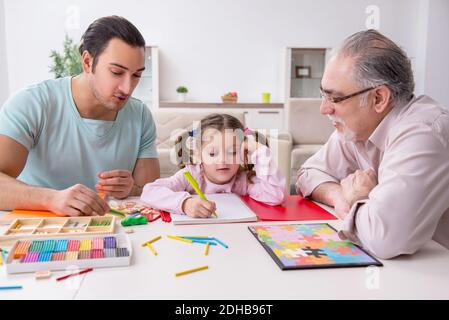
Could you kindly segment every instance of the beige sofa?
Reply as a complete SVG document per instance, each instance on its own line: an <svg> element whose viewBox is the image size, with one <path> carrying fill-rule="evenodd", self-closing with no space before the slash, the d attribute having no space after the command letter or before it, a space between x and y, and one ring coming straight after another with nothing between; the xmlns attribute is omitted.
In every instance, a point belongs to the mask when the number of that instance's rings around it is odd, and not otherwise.
<svg viewBox="0 0 449 320"><path fill-rule="evenodd" d="M317 152L324 144L328 139L334 130L332 125L328 118L320 113L320 109L321 99L299 98L289 100L286 107L287 113L287 136L283 136L284 139L288 139L292 142L291 163L291 169L290 178L292 190L297 178L297 173L302 164L311 156Z"/></svg>
<svg viewBox="0 0 449 320"><path fill-rule="evenodd" d="M213 112L190 110L183 111L167 109L157 109L151 111L155 122L157 133L156 143L161 167L161 177L166 177L174 174L178 169L173 158L174 156L174 136L176 136L176 132L185 129L190 130L194 122L200 120ZM291 142L288 137L284 135L286 139L278 139L275 137L269 137L270 146L275 157L274 158L279 168L286 178L286 187L289 186ZM245 115L243 111L218 109L215 112L231 114L245 124Z"/></svg>

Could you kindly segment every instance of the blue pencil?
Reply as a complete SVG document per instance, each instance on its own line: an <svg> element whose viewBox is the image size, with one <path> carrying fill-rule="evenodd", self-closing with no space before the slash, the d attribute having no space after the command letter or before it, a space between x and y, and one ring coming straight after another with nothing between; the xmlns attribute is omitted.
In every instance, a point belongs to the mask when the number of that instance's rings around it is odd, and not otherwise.
<svg viewBox="0 0 449 320"><path fill-rule="evenodd" d="M220 239L214 238L212 239L214 240L221 245L227 249L228 247L229 249L228 245L227 245L219 240Z"/></svg>
<svg viewBox="0 0 449 320"><path fill-rule="evenodd" d="M195 239L191 239L193 242L194 243L207 244L208 242L211 246L212 245L216 246L217 244L215 242L207 241L203 241Z"/></svg>
<svg viewBox="0 0 449 320"><path fill-rule="evenodd" d="M10 290L21 289L24 287L20 286L0 286L0 290Z"/></svg>

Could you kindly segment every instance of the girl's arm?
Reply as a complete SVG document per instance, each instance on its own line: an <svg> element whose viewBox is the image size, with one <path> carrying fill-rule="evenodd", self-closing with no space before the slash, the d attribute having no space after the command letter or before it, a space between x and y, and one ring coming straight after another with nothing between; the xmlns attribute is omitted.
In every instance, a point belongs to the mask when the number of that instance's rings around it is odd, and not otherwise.
<svg viewBox="0 0 449 320"><path fill-rule="evenodd" d="M283 202L285 195L285 179L273 161L270 149L264 145L258 144L257 148L251 155L251 163L253 163L256 172L256 176L252 178L252 182L249 182L248 189L248 195L252 198L270 205L278 205Z"/></svg>
<svg viewBox="0 0 449 320"><path fill-rule="evenodd" d="M182 205L185 200L192 196L186 191L188 182L185 179L183 173L188 169L185 168L175 173L173 176L159 179L151 183L146 184L143 188L141 196L141 201L154 208L179 214L185 214L182 210Z"/></svg>

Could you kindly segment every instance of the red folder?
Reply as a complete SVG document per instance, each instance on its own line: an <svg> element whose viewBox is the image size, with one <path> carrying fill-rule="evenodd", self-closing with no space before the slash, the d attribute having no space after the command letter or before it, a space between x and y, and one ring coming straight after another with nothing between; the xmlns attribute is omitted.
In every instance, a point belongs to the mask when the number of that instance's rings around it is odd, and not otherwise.
<svg viewBox="0 0 449 320"><path fill-rule="evenodd" d="M277 206L271 206L257 201L247 196L241 196L242 200L247 204L250 209L254 211L260 220L279 221L294 221L317 220L336 220L337 218L333 215L310 200L298 195L288 195L282 204Z"/></svg>

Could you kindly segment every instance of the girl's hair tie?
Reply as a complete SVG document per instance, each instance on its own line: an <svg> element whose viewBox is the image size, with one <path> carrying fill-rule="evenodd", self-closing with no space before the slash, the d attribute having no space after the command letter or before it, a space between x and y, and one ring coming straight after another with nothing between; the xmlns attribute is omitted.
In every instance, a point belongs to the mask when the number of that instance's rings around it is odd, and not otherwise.
<svg viewBox="0 0 449 320"><path fill-rule="evenodd" d="M244 129L244 133L247 134L252 134L253 132L253 130L247 127Z"/></svg>

